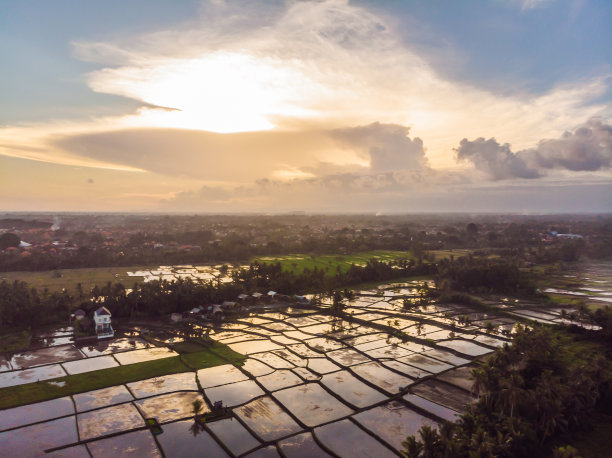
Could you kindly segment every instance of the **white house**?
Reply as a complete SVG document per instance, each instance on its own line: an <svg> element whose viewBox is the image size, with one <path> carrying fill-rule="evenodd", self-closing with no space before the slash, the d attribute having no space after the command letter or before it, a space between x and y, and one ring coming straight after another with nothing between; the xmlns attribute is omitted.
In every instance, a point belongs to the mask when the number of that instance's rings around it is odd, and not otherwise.
<svg viewBox="0 0 612 458"><path fill-rule="evenodd" d="M99 307L94 313L94 321L96 333L99 339L113 337L114 335L114 331L111 324L111 312L105 307Z"/></svg>

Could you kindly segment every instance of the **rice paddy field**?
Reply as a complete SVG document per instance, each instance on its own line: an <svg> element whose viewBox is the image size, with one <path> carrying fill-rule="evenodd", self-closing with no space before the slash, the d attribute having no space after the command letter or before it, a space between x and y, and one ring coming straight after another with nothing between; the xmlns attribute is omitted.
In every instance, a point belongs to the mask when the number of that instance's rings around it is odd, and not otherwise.
<svg viewBox="0 0 612 458"><path fill-rule="evenodd" d="M306 269L313 270L315 267L327 271L329 275L334 275L339 271L344 273L349 269L351 265L364 266L371 259L376 259L380 261L389 261L401 259L415 259L410 251L388 251L380 250L378 251L371 251L346 255L339 255L335 254L327 255L313 255L301 254L254 258L252 261L256 261L260 263L272 263L279 262L284 270L293 272L299 274Z"/></svg>

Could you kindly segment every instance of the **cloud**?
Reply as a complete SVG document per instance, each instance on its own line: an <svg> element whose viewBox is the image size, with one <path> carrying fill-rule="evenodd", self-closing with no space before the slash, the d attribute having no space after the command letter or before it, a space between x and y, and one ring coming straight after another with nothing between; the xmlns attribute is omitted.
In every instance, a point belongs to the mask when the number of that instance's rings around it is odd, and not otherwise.
<svg viewBox="0 0 612 458"><path fill-rule="evenodd" d="M457 149L457 159L460 161L469 161L479 170L484 172L490 177L495 180L514 178L537 178L541 176L538 171L527 166L524 160L516 154L511 151L508 143L501 145L493 138L486 140L482 137L470 142L464 138Z"/></svg>
<svg viewBox="0 0 612 458"><path fill-rule="evenodd" d="M382 171L412 169L420 169L427 165L423 141L419 138L410 139L408 135L411 128L395 124L382 124L377 122L370 125L350 128L337 129L332 132L332 137L338 141L341 146L350 148L361 152L369 157L371 171Z"/></svg>
<svg viewBox="0 0 612 458"><path fill-rule="evenodd" d="M520 153L531 163L541 168L550 169L558 168L573 171L595 171L608 168L612 165L612 126L604 123L601 119L592 119L572 132L566 131L559 139L543 140L539 142L536 148L526 150Z"/></svg>
<svg viewBox="0 0 612 458"><path fill-rule="evenodd" d="M539 141L536 147L523 150L513 153L508 143L502 145L493 138L486 140L482 138L471 141L464 138L456 150L458 160L471 162L476 168L488 174L490 178L497 180L513 178L540 178L547 169L565 170L574 172L595 171L607 169L612 166L612 126L605 123L600 119L591 119L584 124L578 127L572 132L567 131L558 139L547 139Z"/></svg>

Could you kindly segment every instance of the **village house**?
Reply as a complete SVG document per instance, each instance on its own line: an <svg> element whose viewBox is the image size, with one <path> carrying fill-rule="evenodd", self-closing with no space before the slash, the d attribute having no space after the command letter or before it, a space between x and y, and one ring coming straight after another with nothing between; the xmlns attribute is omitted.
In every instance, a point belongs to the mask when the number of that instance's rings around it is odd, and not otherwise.
<svg viewBox="0 0 612 458"><path fill-rule="evenodd" d="M99 339L105 338L109 338L114 336L114 331L111 324L111 312L107 308L102 306L97 309L94 313L94 318L95 330L97 335Z"/></svg>

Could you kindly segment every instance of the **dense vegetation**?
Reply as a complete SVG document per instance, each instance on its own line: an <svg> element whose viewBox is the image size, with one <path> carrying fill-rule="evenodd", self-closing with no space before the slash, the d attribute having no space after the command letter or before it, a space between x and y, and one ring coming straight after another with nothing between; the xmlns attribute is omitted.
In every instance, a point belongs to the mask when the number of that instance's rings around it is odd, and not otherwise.
<svg viewBox="0 0 612 458"><path fill-rule="evenodd" d="M11 327L36 326L66 320L70 312L79 306L89 312L103 304L110 309L115 317L136 317L159 316L185 311L202 304L220 303L226 300L236 300L238 294L272 290L289 295L299 293L328 291L334 288L373 281L381 281L415 275L430 275L435 273L436 265L404 260L399 260L386 263L371 259L365 266L352 266L345 272L340 271L331 277L322 269L305 269L299 273L284 271L279 263L262 264L254 263L247 268L236 270L231 282L225 283L215 281L195 282L189 279L181 279L173 281L154 281L134 285L130 291L121 283L109 283L101 287L95 286L90 293L80 290L74 295L66 291L50 293L31 288L24 282L0 282L0 325Z"/></svg>
<svg viewBox="0 0 612 458"><path fill-rule="evenodd" d="M473 371L473 390L480 398L454 423L445 423L437 430L427 427L420 428L418 438L412 435L404 443L406 457L457 457L494 456L498 457L539 456L550 452L551 445L559 435L590 427L593 413L596 408L612 414L612 376L610 360L606 358L606 347L600 342L601 334L573 334L540 327L532 330L520 327L511 345L497 350L488 360ZM603 313L612 314L608 309Z"/></svg>

